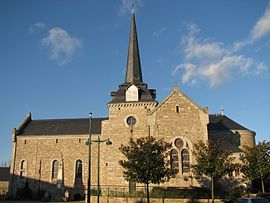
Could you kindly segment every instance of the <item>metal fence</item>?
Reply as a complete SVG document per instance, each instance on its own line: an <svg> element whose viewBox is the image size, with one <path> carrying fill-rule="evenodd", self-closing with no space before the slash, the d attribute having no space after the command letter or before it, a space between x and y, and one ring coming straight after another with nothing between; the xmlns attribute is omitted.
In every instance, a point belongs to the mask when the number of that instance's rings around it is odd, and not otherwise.
<svg viewBox="0 0 270 203"><path fill-rule="evenodd" d="M208 189L204 188L195 188L197 187L189 188L165 187L149 187L150 195L151 198L166 198L171 199L175 198L190 199L207 199L211 197L211 193ZM142 186L136 186L136 188L131 188L122 186L102 185L103 186L100 186L99 196L114 197L139 198L145 198L147 195L146 191L146 187ZM98 187L96 186L91 186L91 195L93 196L97 196L98 194Z"/></svg>

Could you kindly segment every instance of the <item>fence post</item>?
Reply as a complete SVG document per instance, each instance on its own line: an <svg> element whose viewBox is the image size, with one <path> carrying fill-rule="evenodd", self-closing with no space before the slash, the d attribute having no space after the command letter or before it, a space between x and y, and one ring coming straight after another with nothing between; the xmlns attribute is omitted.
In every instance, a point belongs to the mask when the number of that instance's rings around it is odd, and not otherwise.
<svg viewBox="0 0 270 203"><path fill-rule="evenodd" d="M107 187L107 203L109 203L109 187Z"/></svg>
<svg viewBox="0 0 270 203"><path fill-rule="evenodd" d="M163 187L162 192L163 190L162 195L162 203L166 202L165 201L164 198L165 200L165 189Z"/></svg>

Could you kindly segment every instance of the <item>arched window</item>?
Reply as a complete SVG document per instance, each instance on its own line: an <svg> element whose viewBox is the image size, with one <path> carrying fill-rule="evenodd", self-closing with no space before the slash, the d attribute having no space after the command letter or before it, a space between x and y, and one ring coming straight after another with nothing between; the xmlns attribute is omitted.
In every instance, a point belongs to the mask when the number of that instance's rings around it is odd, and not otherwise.
<svg viewBox="0 0 270 203"><path fill-rule="evenodd" d="M24 178L26 174L26 160L22 160L20 164L20 178Z"/></svg>
<svg viewBox="0 0 270 203"><path fill-rule="evenodd" d="M182 171L183 173L190 172L190 162L189 151L187 149L183 149L181 153L182 163Z"/></svg>
<svg viewBox="0 0 270 203"><path fill-rule="evenodd" d="M54 160L52 164L52 179L57 179L59 167L59 161L58 160Z"/></svg>
<svg viewBox="0 0 270 203"><path fill-rule="evenodd" d="M171 169L172 169L174 174L180 173L179 172L179 158L177 150L173 149L173 151L172 149L170 155L171 165Z"/></svg>
<svg viewBox="0 0 270 203"><path fill-rule="evenodd" d="M81 181L82 179L82 161L81 160L77 160L76 163L76 164L75 168L76 166L75 171L75 181Z"/></svg>

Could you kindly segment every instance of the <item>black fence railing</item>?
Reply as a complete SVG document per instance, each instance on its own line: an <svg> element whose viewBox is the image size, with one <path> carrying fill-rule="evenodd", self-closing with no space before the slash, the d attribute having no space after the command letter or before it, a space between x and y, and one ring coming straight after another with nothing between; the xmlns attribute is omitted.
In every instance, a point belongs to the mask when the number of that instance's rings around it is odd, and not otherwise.
<svg viewBox="0 0 270 203"><path fill-rule="evenodd" d="M150 192L150 197L153 198L165 198L172 199L170 198L192 199L206 199L211 198L211 193L209 189L205 188L200 188L196 187L188 188L166 187L159 187L155 186L149 188ZM100 189L99 196L116 197L137 198L144 198L147 196L146 191L146 187L142 186L136 186L136 188L132 188L121 186L102 185L101 187L100 185ZM92 196L96 196L98 195L98 191L97 186L91 186L91 194Z"/></svg>

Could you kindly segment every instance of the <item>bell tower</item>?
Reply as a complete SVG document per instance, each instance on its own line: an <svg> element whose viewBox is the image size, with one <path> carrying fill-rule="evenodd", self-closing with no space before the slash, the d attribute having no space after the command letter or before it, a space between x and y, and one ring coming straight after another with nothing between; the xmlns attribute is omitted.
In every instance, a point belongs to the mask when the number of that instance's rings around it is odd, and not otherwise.
<svg viewBox="0 0 270 203"><path fill-rule="evenodd" d="M130 34L128 46L128 52L125 79L123 83L119 85L119 90L111 92L112 100L107 104L109 112L109 119L102 122L102 133L104 137L110 137L113 144L108 155L108 160L113 160L111 165L108 166L108 178L107 182L116 182L124 185L129 183L123 178L123 169L119 163L119 157L123 156L118 148L123 144L125 145L129 142L130 138L136 138L149 136L151 131L150 128L151 122L149 119L148 114L154 109L155 109L158 103L155 99L156 97L156 91L153 89L148 89L147 85L143 80L140 59L137 33L134 8L131 15L131 21Z"/></svg>

